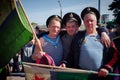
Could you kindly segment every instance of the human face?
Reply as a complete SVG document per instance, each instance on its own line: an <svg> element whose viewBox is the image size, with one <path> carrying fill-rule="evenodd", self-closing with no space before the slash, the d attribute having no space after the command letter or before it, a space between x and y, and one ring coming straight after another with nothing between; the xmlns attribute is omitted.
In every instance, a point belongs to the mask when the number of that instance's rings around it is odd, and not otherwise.
<svg viewBox="0 0 120 80"><path fill-rule="evenodd" d="M66 25L66 27L65 27L68 34L68 35L73 36L79 28L77 24L75 23L77 22L67 22Z"/></svg>
<svg viewBox="0 0 120 80"><path fill-rule="evenodd" d="M53 21L52 19L48 26L49 34L51 36L55 37L59 34L61 27L61 26L60 22L53 19Z"/></svg>
<svg viewBox="0 0 120 80"><path fill-rule="evenodd" d="M108 29L108 33L109 31L110 33L114 31L113 27L112 29Z"/></svg>
<svg viewBox="0 0 120 80"><path fill-rule="evenodd" d="M96 30L97 22L96 16L93 14L88 13L88 14L85 15L83 20L84 22L84 26L85 24L86 29L88 32Z"/></svg>

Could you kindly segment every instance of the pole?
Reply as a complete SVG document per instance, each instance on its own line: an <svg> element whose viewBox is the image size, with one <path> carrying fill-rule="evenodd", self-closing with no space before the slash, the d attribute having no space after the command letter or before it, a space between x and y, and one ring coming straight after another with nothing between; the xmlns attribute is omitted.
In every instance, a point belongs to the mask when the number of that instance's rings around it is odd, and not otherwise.
<svg viewBox="0 0 120 80"><path fill-rule="evenodd" d="M100 2L101 4L100 0L98 0L98 9L99 13L101 13L100 6L101 5ZM100 15L99 23L101 23L101 17Z"/></svg>
<svg viewBox="0 0 120 80"><path fill-rule="evenodd" d="M62 8L60 0L58 0L58 1L60 8L60 15L62 19Z"/></svg>
<svg viewBox="0 0 120 80"><path fill-rule="evenodd" d="M33 35L35 38L37 43L38 43L39 48L43 53L43 50L41 44L41 43L37 37L37 36L30 22L26 13L20 0L18 0L23 11L28 22L28 24L30 27L32 31Z"/></svg>

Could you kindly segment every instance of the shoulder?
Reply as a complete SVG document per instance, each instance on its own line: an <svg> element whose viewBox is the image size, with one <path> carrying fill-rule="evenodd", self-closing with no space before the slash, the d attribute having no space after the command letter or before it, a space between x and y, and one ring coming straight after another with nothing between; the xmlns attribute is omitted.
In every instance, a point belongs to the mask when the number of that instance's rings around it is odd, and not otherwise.
<svg viewBox="0 0 120 80"><path fill-rule="evenodd" d="M48 31L43 30L39 30L39 34L36 36L39 38L49 33Z"/></svg>
<svg viewBox="0 0 120 80"><path fill-rule="evenodd" d="M67 31L65 30L61 30L60 33L60 37L63 37L66 33L67 35Z"/></svg>
<svg viewBox="0 0 120 80"><path fill-rule="evenodd" d="M84 31L78 31L76 35L74 37L73 41L75 42L76 40L76 42L82 39L84 39L86 31L87 30L82 30Z"/></svg>
<svg viewBox="0 0 120 80"><path fill-rule="evenodd" d="M84 36L86 32L86 30L81 30L83 31L78 31L76 35L76 36L80 36L78 37L83 36Z"/></svg>

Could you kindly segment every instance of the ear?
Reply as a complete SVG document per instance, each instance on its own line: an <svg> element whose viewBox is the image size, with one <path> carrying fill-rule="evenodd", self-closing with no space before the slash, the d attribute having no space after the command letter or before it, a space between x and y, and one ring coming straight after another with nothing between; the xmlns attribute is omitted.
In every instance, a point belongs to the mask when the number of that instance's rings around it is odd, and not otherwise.
<svg viewBox="0 0 120 80"><path fill-rule="evenodd" d="M51 25L46 26L49 28L50 26Z"/></svg>

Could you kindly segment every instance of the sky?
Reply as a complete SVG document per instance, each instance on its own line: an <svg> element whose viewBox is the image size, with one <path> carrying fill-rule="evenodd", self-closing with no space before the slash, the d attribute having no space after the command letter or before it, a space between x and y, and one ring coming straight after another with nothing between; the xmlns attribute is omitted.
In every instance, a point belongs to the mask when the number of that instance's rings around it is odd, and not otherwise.
<svg viewBox="0 0 120 80"><path fill-rule="evenodd" d="M60 0L61 8L58 1L59 0L21 0L21 2L23 6L23 8L24 8L29 20L31 21L29 22L34 22L38 24L39 25L45 25L46 23L47 18L52 15L59 15L60 17L60 9L62 9L62 18L64 15L65 14L69 12L74 12L78 14L79 16L81 12L84 8L89 6L94 7L97 9L98 9L98 2L99 0L65 0ZM112 20L113 18L112 14L114 13L112 11L108 11L109 7L107 6L111 4L113 0L101 0L99 1L101 1L100 9L100 13L101 15L104 14L109 14L109 20Z"/></svg>

